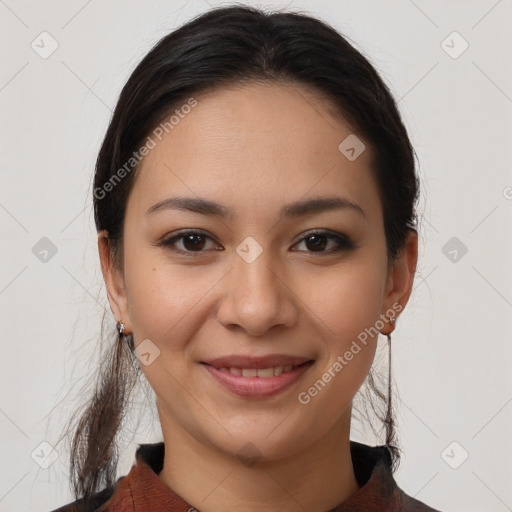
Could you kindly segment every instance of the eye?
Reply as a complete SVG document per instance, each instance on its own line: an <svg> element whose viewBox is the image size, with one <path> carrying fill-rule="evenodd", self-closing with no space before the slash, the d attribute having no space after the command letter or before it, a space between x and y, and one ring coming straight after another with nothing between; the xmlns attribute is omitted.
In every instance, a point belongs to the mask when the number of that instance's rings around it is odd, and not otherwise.
<svg viewBox="0 0 512 512"><path fill-rule="evenodd" d="M200 231L186 230L188 231L182 231L164 239L157 245L168 247L176 252L187 253L198 253L203 252L209 248L212 249L216 249L217 247L214 242L213 246L208 247L208 241L213 242L213 239L204 233Z"/></svg>
<svg viewBox="0 0 512 512"><path fill-rule="evenodd" d="M346 235L323 230L309 231L297 245L304 244L307 249L307 252L320 253L331 253L343 250L350 250L356 247L355 243ZM326 249L330 245L332 249Z"/></svg>

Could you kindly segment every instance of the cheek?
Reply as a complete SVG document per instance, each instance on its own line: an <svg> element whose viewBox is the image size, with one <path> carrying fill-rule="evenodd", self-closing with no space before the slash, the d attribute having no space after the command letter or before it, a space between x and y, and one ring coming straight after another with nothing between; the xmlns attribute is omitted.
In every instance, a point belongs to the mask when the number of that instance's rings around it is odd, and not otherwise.
<svg viewBox="0 0 512 512"><path fill-rule="evenodd" d="M187 317L205 293L204 283L199 286L198 278L191 275L192 271L167 264L154 248L137 250L133 247L127 251L125 263L125 271L130 319L133 325L136 344L147 337L159 345L166 342L166 349L172 349L180 345L180 339L184 334L184 328L187 324ZM169 340L174 340L170 347Z"/></svg>
<svg viewBox="0 0 512 512"><path fill-rule="evenodd" d="M314 386L306 398L316 402L314 409L327 402L338 405L332 412L322 411L326 421L328 416L332 419L338 415L343 407L349 404L364 381L371 367L375 354L380 324L376 325L381 311L386 268L384 258L382 261L372 256L372 251L361 251L356 258L339 267L338 271L314 280L315 286L310 288L310 294L306 302L319 320L317 326L322 330L324 350L313 380L308 385ZM323 396L315 400L316 393Z"/></svg>
<svg viewBox="0 0 512 512"><path fill-rule="evenodd" d="M171 263L165 249L145 248L138 248L134 245L127 252L125 263L125 275L127 286L128 307L136 345L146 339L153 341L160 348L163 363L177 370L181 362L188 359L193 348L197 333L207 322L212 310L211 298L226 272L226 268L222 266L208 265L202 266Z"/></svg>
<svg viewBox="0 0 512 512"><path fill-rule="evenodd" d="M320 274L306 283L302 294L308 307L315 312L328 337L331 341L332 348L342 352L345 345L367 329L375 325L381 311L385 278L385 267L377 260L370 262L355 258L352 262L340 266L336 271Z"/></svg>
<svg viewBox="0 0 512 512"><path fill-rule="evenodd" d="M352 401L368 374L373 362L377 345L378 331L376 324L379 316L382 300L382 275L377 266L373 268L365 266L360 272L355 266L351 271L341 271L338 279L326 281L324 291L318 290L313 294L312 301L315 305L313 309L320 320L317 324L322 331L324 350L317 369L302 391L298 401L309 411L311 417L316 418L314 428L327 429L351 406Z"/></svg>

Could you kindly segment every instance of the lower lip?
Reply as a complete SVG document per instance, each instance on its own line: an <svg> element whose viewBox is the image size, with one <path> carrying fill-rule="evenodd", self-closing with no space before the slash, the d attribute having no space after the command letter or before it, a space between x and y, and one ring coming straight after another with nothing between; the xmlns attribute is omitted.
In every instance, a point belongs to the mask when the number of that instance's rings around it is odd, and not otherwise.
<svg viewBox="0 0 512 512"><path fill-rule="evenodd" d="M302 375L313 365L313 360L288 372L281 373L280 375L271 377L246 377L235 375L229 372L219 370L205 363L201 363L210 374L221 384L227 389L233 393L239 396L254 398L267 398L278 394L299 380Z"/></svg>

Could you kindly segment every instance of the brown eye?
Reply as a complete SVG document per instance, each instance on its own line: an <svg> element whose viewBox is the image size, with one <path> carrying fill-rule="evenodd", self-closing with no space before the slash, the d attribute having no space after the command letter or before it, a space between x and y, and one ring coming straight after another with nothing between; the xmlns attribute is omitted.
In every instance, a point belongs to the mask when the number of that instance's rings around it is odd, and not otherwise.
<svg viewBox="0 0 512 512"><path fill-rule="evenodd" d="M306 252L322 254L327 254L347 250L355 249L356 245L349 237L344 234L326 231L317 231L315 232L311 232L304 237L297 245L304 244Z"/></svg>
<svg viewBox="0 0 512 512"><path fill-rule="evenodd" d="M310 249L314 251L318 250L322 250L326 248L327 242L326 237L322 235L311 235L305 238L306 242L306 246Z"/></svg>
<svg viewBox="0 0 512 512"><path fill-rule="evenodd" d="M192 251L196 250L200 250L204 247L205 243L204 236L199 234L189 234L182 237L183 241L183 245L186 250L190 250Z"/></svg>
<svg viewBox="0 0 512 512"><path fill-rule="evenodd" d="M212 238L204 233L196 231L185 231L163 239L158 245L168 248L178 253L191 254L196 253L199 255L209 249L216 249L217 247Z"/></svg>

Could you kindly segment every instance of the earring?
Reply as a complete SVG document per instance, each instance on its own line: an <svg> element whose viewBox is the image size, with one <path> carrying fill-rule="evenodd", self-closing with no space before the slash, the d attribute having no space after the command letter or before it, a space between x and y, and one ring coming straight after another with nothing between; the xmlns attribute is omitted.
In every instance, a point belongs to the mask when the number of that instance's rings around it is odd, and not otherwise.
<svg viewBox="0 0 512 512"><path fill-rule="evenodd" d="M125 325L122 321L118 321L116 326L118 331L119 335L120 338L124 336L125 334Z"/></svg>
<svg viewBox="0 0 512 512"><path fill-rule="evenodd" d="M133 334L127 334L125 329L125 325L122 321L118 321L116 325L118 333L118 338L120 341L125 340L132 352L134 349L134 345Z"/></svg>

